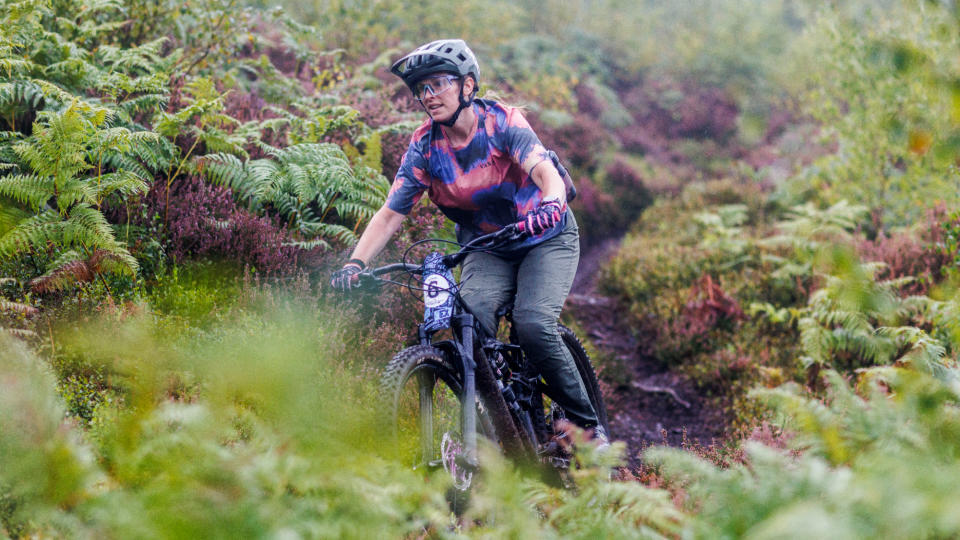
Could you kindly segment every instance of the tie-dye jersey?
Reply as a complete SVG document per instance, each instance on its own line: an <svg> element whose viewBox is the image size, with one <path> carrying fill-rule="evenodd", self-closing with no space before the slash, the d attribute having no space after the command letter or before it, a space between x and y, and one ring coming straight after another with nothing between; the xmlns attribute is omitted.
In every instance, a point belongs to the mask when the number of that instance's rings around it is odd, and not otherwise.
<svg viewBox="0 0 960 540"><path fill-rule="evenodd" d="M425 191L433 203L458 225L458 237L463 241L477 235L492 232L517 221L539 205L543 194L529 175L534 167L550 157L520 110L491 101L478 99L474 101L473 108L477 118L477 128L472 139L463 148L454 148L437 124L428 119L414 133L389 193L387 203L389 209L407 215ZM508 250L515 251L535 245L558 234L563 228L564 221L542 235L528 238Z"/></svg>

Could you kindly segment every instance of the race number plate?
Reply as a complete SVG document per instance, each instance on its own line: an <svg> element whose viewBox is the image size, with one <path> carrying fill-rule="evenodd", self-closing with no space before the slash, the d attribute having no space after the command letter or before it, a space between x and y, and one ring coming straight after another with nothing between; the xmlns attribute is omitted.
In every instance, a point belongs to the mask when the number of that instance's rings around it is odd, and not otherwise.
<svg viewBox="0 0 960 540"><path fill-rule="evenodd" d="M431 332L450 327L450 319L453 314L454 303L456 288L451 270L444 264L442 254L435 252L430 254L424 259L423 272L423 290L425 307L424 314L424 326L426 331Z"/></svg>
<svg viewBox="0 0 960 540"><path fill-rule="evenodd" d="M425 279L424 286L424 301L427 308L436 308L441 306L450 300L451 293L449 292L452 284L442 275L438 274L432 274Z"/></svg>

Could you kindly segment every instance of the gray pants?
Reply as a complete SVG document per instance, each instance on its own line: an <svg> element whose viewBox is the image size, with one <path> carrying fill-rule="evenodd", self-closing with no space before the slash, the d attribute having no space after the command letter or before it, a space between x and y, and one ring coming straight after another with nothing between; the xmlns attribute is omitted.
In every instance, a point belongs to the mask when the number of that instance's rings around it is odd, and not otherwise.
<svg viewBox="0 0 960 540"><path fill-rule="evenodd" d="M464 262L461 275L463 284L461 294L470 311L477 317L482 328L491 336L496 335L498 324L494 313L513 299L513 321L522 348L527 356L540 371L547 384L552 388L555 400L565 411L567 418L583 428L594 427L598 421L572 357L558 334L557 319L572 285L579 259L579 232L571 211L567 213L565 229L558 235L534 247L522 257L509 258L478 252L468 255Z"/></svg>

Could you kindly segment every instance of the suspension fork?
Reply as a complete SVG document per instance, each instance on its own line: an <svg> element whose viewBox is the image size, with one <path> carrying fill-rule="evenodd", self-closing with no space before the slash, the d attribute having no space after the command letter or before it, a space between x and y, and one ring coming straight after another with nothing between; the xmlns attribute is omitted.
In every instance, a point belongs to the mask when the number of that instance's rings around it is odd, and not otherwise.
<svg viewBox="0 0 960 540"><path fill-rule="evenodd" d="M492 421L494 430L508 456L522 457L525 453L523 440L505 399L498 389L496 377L491 366L477 345L477 332L473 315L465 313L452 317L452 327L457 338L457 345L462 360L464 380L463 384L464 398L463 417L465 456L464 465L476 467L476 434L477 418L475 404L478 395L482 398Z"/></svg>
<svg viewBox="0 0 960 540"><path fill-rule="evenodd" d="M463 439L465 450L464 457L466 466L473 470L478 467L477 452L477 440L476 429L477 423L476 406L476 364L474 356L474 316L468 313L464 313L451 318L452 325L455 332L459 334L459 344L463 347L460 352L463 366L463 405L461 409L462 413Z"/></svg>

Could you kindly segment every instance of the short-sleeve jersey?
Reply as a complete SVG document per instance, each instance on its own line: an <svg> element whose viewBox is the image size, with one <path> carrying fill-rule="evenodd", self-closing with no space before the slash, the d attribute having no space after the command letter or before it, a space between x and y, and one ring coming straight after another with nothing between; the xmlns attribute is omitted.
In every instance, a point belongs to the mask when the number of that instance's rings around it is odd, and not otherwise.
<svg viewBox="0 0 960 540"><path fill-rule="evenodd" d="M458 226L458 237L462 240L493 231L518 221L541 203L542 193L529 174L541 162L551 158L519 109L508 107L493 101L476 99L472 106L478 121L472 139L463 147L453 147L438 125L429 118L415 131L388 195L387 206L400 214L408 214L425 191L434 204ZM528 248L554 236L563 229L564 221L541 235L530 237L511 247L510 251Z"/></svg>

